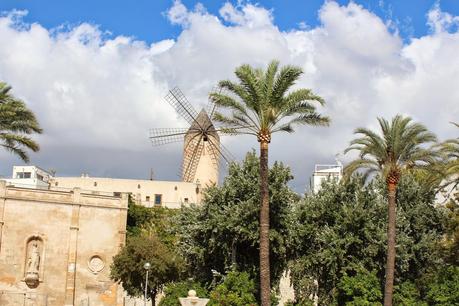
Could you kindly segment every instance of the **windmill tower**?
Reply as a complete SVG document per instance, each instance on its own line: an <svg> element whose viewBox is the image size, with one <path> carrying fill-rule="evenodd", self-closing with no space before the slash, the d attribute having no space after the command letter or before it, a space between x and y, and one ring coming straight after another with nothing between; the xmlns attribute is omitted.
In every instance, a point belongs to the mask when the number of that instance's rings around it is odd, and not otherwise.
<svg viewBox="0 0 459 306"><path fill-rule="evenodd" d="M184 137L183 159L182 172L182 180L186 182L192 182L196 183L198 179L200 183L207 184L215 184L218 182L219 170L219 154L214 154L214 148L220 147L220 138L217 132L205 110L203 109L198 115L195 122L189 128ZM205 129L207 132L201 137L199 137L199 132L201 128ZM197 163L197 165L193 165L193 163ZM195 171L190 170L195 169Z"/></svg>
<svg viewBox="0 0 459 306"><path fill-rule="evenodd" d="M204 108L198 114L177 86L166 95L165 100L175 109L178 114L190 124L189 128L182 129L178 128L155 128L150 130L150 138L153 145L161 145L174 142L184 142L181 172L182 181L187 182L200 183L203 187L219 183L218 182L220 163L223 161L227 163L233 159L228 150L221 144L219 134L211 120L215 109L215 105L211 103L207 112Z"/></svg>

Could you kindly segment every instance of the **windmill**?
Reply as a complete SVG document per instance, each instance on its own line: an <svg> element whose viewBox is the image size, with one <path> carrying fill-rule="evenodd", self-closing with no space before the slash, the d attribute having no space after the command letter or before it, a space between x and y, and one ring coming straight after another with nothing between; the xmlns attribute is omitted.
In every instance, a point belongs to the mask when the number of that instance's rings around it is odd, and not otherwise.
<svg viewBox="0 0 459 306"><path fill-rule="evenodd" d="M203 186L215 184L218 182L220 162L228 163L233 159L231 153L221 144L219 132L215 127L211 119L217 107L210 101L206 111L204 108L198 113L190 103L178 87L173 88L164 98L175 110L190 126L187 128L154 128L150 130L150 140L154 146L183 141L183 158L181 170L181 177L183 182L190 182L203 184Z"/></svg>

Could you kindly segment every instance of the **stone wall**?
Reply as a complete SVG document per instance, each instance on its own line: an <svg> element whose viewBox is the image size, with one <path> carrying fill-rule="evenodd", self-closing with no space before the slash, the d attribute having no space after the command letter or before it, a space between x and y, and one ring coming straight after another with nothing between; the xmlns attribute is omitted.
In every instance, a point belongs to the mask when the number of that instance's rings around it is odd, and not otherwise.
<svg viewBox="0 0 459 306"><path fill-rule="evenodd" d="M6 187L5 182L0 181L0 305L122 305L122 289L109 280L109 268L113 257L125 243L125 234L127 207L127 196L121 193L120 197L82 193L78 188L68 192L48 190L28 189L13 187Z"/></svg>

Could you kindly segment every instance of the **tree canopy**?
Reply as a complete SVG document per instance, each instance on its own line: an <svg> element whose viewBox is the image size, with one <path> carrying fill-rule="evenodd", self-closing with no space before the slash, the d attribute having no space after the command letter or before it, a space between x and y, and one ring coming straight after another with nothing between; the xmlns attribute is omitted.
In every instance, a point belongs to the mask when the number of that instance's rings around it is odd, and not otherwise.
<svg viewBox="0 0 459 306"><path fill-rule="evenodd" d="M308 300L311 294L317 294L321 303L329 304L350 302L354 299L349 295L353 289L349 285L356 284L374 283L375 275L381 290L384 277L387 213L386 208L387 191L382 178L365 185L361 177L353 177L350 181L343 183L326 183L318 194L309 194L294 208L291 229L292 245L296 246L290 264L296 295L299 300ZM411 282L415 283L443 264L437 250L437 243L442 240L445 229L445 210L433 206L434 194L433 190L424 190L412 176L404 176L401 181L397 197L399 205L397 219L398 234L396 275L397 283ZM379 293L366 287L373 300ZM423 287L419 285L415 290L422 291Z"/></svg>
<svg viewBox="0 0 459 306"><path fill-rule="evenodd" d="M249 273L251 279L259 279L258 258L259 236L258 228L259 200L258 184L260 179L258 170L259 161L254 152L248 153L242 165L235 163L230 165L228 175L221 186L213 187L208 189L201 206L192 206L188 208L183 208L177 219L176 228L181 252L189 263L192 275L205 282L210 282L212 278L212 268L223 274L233 268ZM288 226L291 206L299 198L286 184L293 178L289 169L282 164L275 162L269 172L270 200L270 210L271 215L270 224L271 255L273 259L273 263L271 271L273 279L277 281L287 265L288 235Z"/></svg>

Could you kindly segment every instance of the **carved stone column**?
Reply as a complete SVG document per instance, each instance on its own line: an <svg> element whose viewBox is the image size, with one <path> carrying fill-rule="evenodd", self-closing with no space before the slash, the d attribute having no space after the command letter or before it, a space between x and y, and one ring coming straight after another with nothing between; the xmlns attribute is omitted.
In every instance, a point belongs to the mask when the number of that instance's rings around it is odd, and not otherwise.
<svg viewBox="0 0 459 306"><path fill-rule="evenodd" d="M76 268L76 264L78 245L79 217L81 204L81 192L80 188L73 188L73 203L71 220L70 225L69 245L68 254L67 274L66 279L65 305L72 306L74 305L75 295Z"/></svg>

